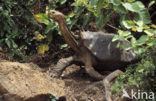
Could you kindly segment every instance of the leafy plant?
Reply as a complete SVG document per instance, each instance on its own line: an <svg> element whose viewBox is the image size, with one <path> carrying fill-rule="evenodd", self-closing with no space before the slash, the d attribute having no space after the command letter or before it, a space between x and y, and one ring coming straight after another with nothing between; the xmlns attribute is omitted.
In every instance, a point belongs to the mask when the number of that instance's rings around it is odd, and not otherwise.
<svg viewBox="0 0 156 101"><path fill-rule="evenodd" d="M122 90L124 89L128 92L132 89L137 89L141 90L145 92L155 92L156 85L155 78L156 74L155 76L156 64L154 62L156 61L153 57L152 59L152 55L155 55L156 50L151 50L149 51L145 53L144 52L144 56L142 56L142 60L139 63L131 65L127 68L126 67L126 72L119 76L115 81L115 82L111 88L112 93L118 95L120 98L122 95ZM141 101L144 99L140 100ZM147 101L149 100L144 100Z"/></svg>
<svg viewBox="0 0 156 101"><path fill-rule="evenodd" d="M113 39L113 41L120 40L130 40L131 43L132 44L125 47L126 50L133 49L135 52L136 53L141 56L142 60L138 63L130 66L126 69L126 71L123 75L119 76L115 83L112 87L112 92L116 92L125 89L129 90L130 88L134 88L146 91L153 91L154 93L154 89L152 88L156 87L156 82L154 82L155 73L156 69L155 58L154 60L153 55L155 55L156 50L155 45L156 47L156 29L155 27L156 25L151 23L150 16L150 15L147 9L141 1L129 0L131 1L125 1L123 2L119 0L118 1L114 0L110 0L110 3L112 3L115 10L121 14L120 25L120 29L122 29L123 30L118 30L118 35L116 35ZM139 33L139 37L137 38L136 39L132 33L136 33L136 31L138 35ZM149 6L151 4L150 2Z"/></svg>
<svg viewBox="0 0 156 101"><path fill-rule="evenodd" d="M39 25L35 19L34 19L32 11L33 11L33 7L31 6L37 1L35 0L28 1L20 0L1 0L0 7L0 13L1 21L0 28L1 26L0 35L0 51L3 51L7 49L7 54L8 52L9 56L15 57L19 57L19 60L23 59L25 54L35 51L35 48L37 43L34 44L33 34L35 31L39 26ZM20 58L21 57L23 58Z"/></svg>

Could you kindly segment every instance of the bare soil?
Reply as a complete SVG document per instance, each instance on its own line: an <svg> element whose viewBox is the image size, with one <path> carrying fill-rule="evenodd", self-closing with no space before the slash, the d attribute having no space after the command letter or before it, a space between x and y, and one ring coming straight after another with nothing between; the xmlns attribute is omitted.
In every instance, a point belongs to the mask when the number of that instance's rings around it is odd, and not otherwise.
<svg viewBox="0 0 156 101"><path fill-rule="evenodd" d="M103 85L98 85L90 87L88 87L94 83L96 83L96 81L88 75L86 73L84 69L79 67L80 66L75 65L71 65L73 66L69 66L64 72L63 75L63 79L65 83L65 91L67 95L66 94L67 98L67 101L105 101L105 93L104 89L105 90Z"/></svg>
<svg viewBox="0 0 156 101"><path fill-rule="evenodd" d="M51 94L56 94L57 97L65 96L64 87L64 81L57 79L49 77L47 74L40 72L40 68L36 65L32 63L21 63L15 62L1 61L0 64L0 101L46 101L47 98L48 100Z"/></svg>
<svg viewBox="0 0 156 101"><path fill-rule="evenodd" d="M59 79L64 81L65 85L64 91L65 89L66 97L67 101L106 101L105 98L105 90L103 85L101 84L96 85L91 87L89 86L97 82L86 73L83 66L82 67L78 65L74 64L66 68L62 75ZM64 49L64 50L57 53L54 54L56 55L35 55L31 56L31 61L37 64L41 67L41 71L45 73L51 68L55 65L60 58L56 57L58 56L58 53L61 58L62 58L70 56L72 54L70 50L68 49ZM103 74L107 76L110 73L111 72L106 72Z"/></svg>

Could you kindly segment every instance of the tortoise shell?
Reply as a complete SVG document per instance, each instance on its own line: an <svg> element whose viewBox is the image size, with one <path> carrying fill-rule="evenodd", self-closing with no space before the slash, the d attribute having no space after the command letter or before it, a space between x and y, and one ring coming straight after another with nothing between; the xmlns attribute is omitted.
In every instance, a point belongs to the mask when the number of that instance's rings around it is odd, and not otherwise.
<svg viewBox="0 0 156 101"><path fill-rule="evenodd" d="M130 42L128 41L119 40L119 41L112 42L112 40L115 35L115 34L106 33L102 32L92 32L86 31L88 32L81 32L81 36L83 41L84 46L89 49L90 52L100 60L105 61L103 60L110 61L108 60L121 61L128 62L132 60L133 58L134 60L135 55L133 51L131 50L128 51L124 50L123 46L130 44ZM117 46L118 42L122 42L123 44L118 49Z"/></svg>

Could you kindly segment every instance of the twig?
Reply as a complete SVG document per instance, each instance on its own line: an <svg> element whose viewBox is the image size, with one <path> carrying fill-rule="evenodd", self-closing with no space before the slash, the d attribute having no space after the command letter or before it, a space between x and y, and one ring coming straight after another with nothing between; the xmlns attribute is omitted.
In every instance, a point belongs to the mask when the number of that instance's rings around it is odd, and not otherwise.
<svg viewBox="0 0 156 101"><path fill-rule="evenodd" d="M105 24L112 28L116 30L121 30L109 24Z"/></svg>

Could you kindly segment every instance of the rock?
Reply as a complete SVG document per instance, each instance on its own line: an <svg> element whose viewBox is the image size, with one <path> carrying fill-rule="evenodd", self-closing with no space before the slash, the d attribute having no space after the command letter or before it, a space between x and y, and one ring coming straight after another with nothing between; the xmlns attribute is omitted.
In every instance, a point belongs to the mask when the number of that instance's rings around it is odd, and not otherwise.
<svg viewBox="0 0 156 101"><path fill-rule="evenodd" d="M32 69L31 65L15 62L0 62L0 101L47 101L52 93L59 97L64 96L65 96L64 87L64 81L50 77L46 74L34 69Z"/></svg>

